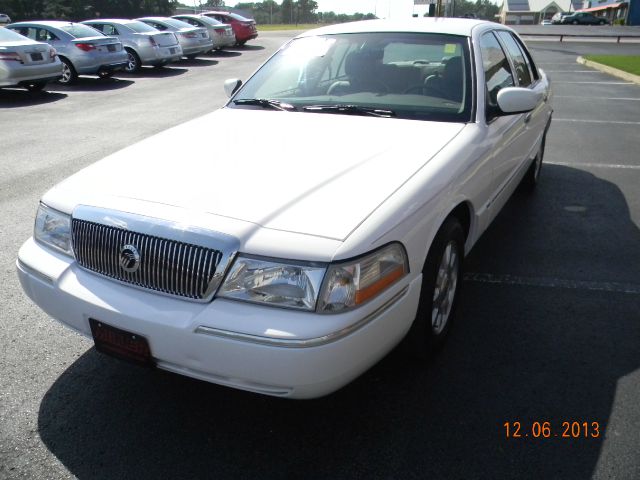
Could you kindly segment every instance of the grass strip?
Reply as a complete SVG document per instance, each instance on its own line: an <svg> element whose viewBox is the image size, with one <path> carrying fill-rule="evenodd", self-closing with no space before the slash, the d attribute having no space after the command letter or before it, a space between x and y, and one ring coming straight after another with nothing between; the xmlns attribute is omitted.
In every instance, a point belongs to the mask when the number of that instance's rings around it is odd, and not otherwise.
<svg viewBox="0 0 640 480"><path fill-rule="evenodd" d="M640 75L640 56L607 55L585 55L583 58L633 74Z"/></svg>

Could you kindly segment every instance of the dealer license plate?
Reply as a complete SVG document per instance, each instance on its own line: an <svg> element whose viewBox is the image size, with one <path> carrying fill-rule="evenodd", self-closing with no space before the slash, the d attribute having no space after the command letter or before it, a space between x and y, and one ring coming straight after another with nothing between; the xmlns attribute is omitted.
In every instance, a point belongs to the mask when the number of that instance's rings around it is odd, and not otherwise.
<svg viewBox="0 0 640 480"><path fill-rule="evenodd" d="M114 327L94 319L89 319L91 329L96 348L99 352L138 364L152 367L155 363L151 355L150 347L146 338L142 336Z"/></svg>

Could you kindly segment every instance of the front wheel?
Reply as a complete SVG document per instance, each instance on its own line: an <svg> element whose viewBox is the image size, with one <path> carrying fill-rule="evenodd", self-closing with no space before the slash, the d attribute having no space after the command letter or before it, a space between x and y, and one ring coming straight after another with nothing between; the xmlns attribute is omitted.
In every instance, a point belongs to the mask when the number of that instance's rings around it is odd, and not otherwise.
<svg viewBox="0 0 640 480"><path fill-rule="evenodd" d="M413 352L420 358L427 358L436 352L442 346L451 326L456 307L462 280L462 268L464 256L464 232L460 221L454 217L449 217L443 224L435 238L430 249L422 272L423 278L417 314L409 335Z"/></svg>

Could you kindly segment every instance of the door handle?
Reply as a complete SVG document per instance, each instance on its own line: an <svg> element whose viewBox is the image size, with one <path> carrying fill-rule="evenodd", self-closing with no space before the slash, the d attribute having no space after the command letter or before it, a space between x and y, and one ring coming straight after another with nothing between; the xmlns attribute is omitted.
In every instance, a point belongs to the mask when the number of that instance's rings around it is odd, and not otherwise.
<svg viewBox="0 0 640 480"><path fill-rule="evenodd" d="M532 117L532 113L530 112L526 114L524 118L524 123L528 123L531 119Z"/></svg>

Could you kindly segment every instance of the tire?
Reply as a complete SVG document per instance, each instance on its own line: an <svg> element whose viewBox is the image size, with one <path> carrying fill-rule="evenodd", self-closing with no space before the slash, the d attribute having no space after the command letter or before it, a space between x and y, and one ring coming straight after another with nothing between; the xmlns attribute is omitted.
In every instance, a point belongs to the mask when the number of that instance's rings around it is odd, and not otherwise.
<svg viewBox="0 0 640 480"><path fill-rule="evenodd" d="M577 20L575 20L571 22L573 26L574 25L578 25L579 24Z"/></svg>
<svg viewBox="0 0 640 480"><path fill-rule="evenodd" d="M239 41L235 44L239 47L244 47L245 43L246 45L246 40L244 41Z"/></svg>
<svg viewBox="0 0 640 480"><path fill-rule="evenodd" d="M34 82L32 83L27 85L26 88L29 92L39 92L43 91L46 85L46 82Z"/></svg>
<svg viewBox="0 0 640 480"><path fill-rule="evenodd" d="M454 217L449 217L440 228L430 248L423 270L422 284L417 313L409 334L409 343L412 354L421 359L427 359L434 355L443 345L453 321L462 283L462 268L464 257L464 248L465 238L463 229L459 220Z"/></svg>
<svg viewBox="0 0 640 480"><path fill-rule="evenodd" d="M195 60L198 55L199 54L192 54L190 55L186 55L186 57L187 59L193 61L191 60Z"/></svg>
<svg viewBox="0 0 640 480"><path fill-rule="evenodd" d="M64 85L70 85L76 82L78 77L77 73L75 69L69 60L63 57L60 58L62 65L62 78L57 81Z"/></svg>
<svg viewBox="0 0 640 480"><path fill-rule="evenodd" d="M129 48L125 48L128 56L128 62L125 68L125 72L130 73L134 73L139 71L141 67L141 61L139 55L133 50Z"/></svg>
<svg viewBox="0 0 640 480"><path fill-rule="evenodd" d="M98 77L101 79L106 79L112 77L114 73L113 71L103 71L105 70L98 72Z"/></svg>
<svg viewBox="0 0 640 480"><path fill-rule="evenodd" d="M604 21L600 21L599 24L600 25L605 25L608 23Z"/></svg>
<svg viewBox="0 0 640 480"><path fill-rule="evenodd" d="M539 178L542 167L543 160L546 141L546 132L542 139L541 146L529 168L524 176L521 184L526 190L531 191L535 189L539 182Z"/></svg>

